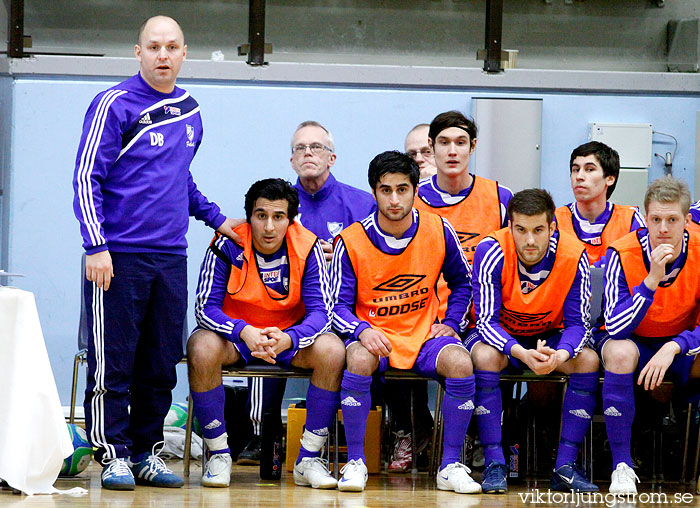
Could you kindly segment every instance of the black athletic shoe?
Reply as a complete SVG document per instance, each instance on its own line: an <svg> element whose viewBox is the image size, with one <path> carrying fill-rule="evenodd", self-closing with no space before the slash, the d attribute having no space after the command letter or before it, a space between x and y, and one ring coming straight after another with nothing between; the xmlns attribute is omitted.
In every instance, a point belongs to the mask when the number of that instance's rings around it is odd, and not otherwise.
<svg viewBox="0 0 700 508"><path fill-rule="evenodd" d="M238 465L260 465L261 445L260 436L254 435L244 448L239 454L237 460Z"/></svg>
<svg viewBox="0 0 700 508"><path fill-rule="evenodd" d="M594 484L588 481L583 472L575 463L568 463L553 471L550 484L551 490L569 492L598 492L599 488Z"/></svg>

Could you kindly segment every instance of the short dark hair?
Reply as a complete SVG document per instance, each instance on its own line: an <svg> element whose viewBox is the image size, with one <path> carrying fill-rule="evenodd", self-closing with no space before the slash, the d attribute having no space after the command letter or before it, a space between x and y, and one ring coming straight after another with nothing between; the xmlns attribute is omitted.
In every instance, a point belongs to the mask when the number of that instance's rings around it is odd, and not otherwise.
<svg viewBox="0 0 700 508"><path fill-rule="evenodd" d="M247 221L250 222L256 201L260 198L271 200L287 200L288 204L287 215L291 224L298 213L299 202L298 193L289 181L279 178L270 178L257 181L250 188L245 196L245 208Z"/></svg>
<svg viewBox="0 0 700 508"><path fill-rule="evenodd" d="M555 204L549 192L543 189L536 188L532 188L517 192L510 201L507 208L507 213L512 222L513 213L516 213L528 216L535 216L546 212L547 222L550 223L554 220Z"/></svg>
<svg viewBox="0 0 700 508"><path fill-rule="evenodd" d="M474 121L458 111L454 110L437 115L431 122L429 129L428 137L434 142L439 133L448 128L453 127L463 128L468 134L472 143L477 137L478 130Z"/></svg>
<svg viewBox="0 0 700 508"><path fill-rule="evenodd" d="M575 148L571 154L569 167L571 171L575 157L585 157L589 155L594 155L600 164L605 177L612 176L616 179L613 184L607 188L606 199L610 198L618 182L620 167L620 161L618 152L609 146L599 141L590 141Z"/></svg>
<svg viewBox="0 0 700 508"><path fill-rule="evenodd" d="M372 190L376 190L377 185L383 176L388 173L399 173L408 175L415 192L420 178L420 172L418 164L411 158L407 155L398 151L386 151L377 155L369 164L368 177L369 184Z"/></svg>

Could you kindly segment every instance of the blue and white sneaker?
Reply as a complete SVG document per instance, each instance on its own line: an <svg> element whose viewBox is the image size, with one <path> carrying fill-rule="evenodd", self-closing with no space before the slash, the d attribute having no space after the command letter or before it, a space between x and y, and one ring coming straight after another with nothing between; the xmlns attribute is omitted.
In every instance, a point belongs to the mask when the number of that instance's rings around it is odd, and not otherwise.
<svg viewBox="0 0 700 508"><path fill-rule="evenodd" d="M499 463L495 461L491 461L483 473L481 486L484 493L503 493L507 492L507 478L508 468L505 464Z"/></svg>
<svg viewBox="0 0 700 508"><path fill-rule="evenodd" d="M135 481L132 472L124 458L116 458L112 459L103 459L104 466L101 475L101 484L103 488L110 490L134 490L135 486Z"/></svg>
<svg viewBox="0 0 700 508"><path fill-rule="evenodd" d="M362 459L352 459L340 471L343 475L338 482L338 489L341 491L355 491L360 492L364 490L365 488L368 476L368 471Z"/></svg>
<svg viewBox="0 0 700 508"><path fill-rule="evenodd" d="M570 463L564 465L553 471L550 483L551 490L569 492L598 492L599 488L594 484L588 481L584 474L575 463Z"/></svg>
<svg viewBox="0 0 700 508"><path fill-rule="evenodd" d="M163 448L163 442L158 442L153 447L152 454L137 463L133 463L130 459L128 463L136 483L150 486L172 488L178 488L184 486L184 481L170 470L159 455ZM161 445L157 453L156 448Z"/></svg>

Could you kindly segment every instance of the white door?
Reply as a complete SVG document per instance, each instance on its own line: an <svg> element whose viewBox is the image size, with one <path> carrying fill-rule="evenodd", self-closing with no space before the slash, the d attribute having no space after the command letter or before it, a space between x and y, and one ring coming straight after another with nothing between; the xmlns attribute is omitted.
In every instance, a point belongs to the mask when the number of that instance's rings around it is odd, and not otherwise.
<svg viewBox="0 0 700 508"><path fill-rule="evenodd" d="M542 119L542 99L532 99L474 98L473 103L474 118L478 127L477 144L470 170L475 174L495 180L516 192L523 189L540 187Z"/></svg>

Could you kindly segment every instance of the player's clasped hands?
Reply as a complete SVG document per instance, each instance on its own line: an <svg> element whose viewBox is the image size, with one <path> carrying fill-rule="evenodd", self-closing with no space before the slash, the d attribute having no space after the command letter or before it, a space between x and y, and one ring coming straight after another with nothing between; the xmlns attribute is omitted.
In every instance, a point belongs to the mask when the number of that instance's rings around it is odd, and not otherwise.
<svg viewBox="0 0 700 508"><path fill-rule="evenodd" d="M548 346L544 340L537 340L537 349L530 349L526 350L526 360L525 362L534 373L538 375L542 375L550 373L558 366L559 362L556 350L555 350Z"/></svg>
<svg viewBox="0 0 700 508"><path fill-rule="evenodd" d="M260 331L262 334L267 336L269 340L270 339L275 341L275 344L271 348L275 355L279 354L284 351L292 348L293 344L291 337L286 333L276 327L267 327Z"/></svg>
<svg viewBox="0 0 700 508"><path fill-rule="evenodd" d="M287 349L291 346L291 337L274 326L263 329L256 328L248 325L241 331L240 336L250 350L252 356L272 364L276 363L275 359L279 353Z"/></svg>

